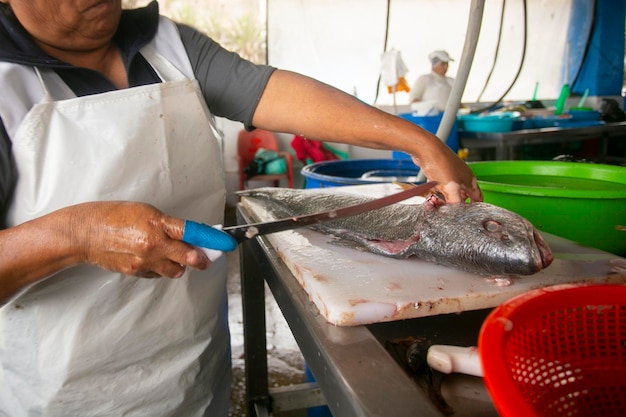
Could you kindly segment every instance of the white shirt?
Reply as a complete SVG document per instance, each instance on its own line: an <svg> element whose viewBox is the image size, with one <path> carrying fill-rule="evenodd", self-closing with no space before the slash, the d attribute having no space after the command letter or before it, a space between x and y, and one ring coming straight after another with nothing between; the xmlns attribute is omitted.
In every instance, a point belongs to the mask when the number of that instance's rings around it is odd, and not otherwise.
<svg viewBox="0 0 626 417"><path fill-rule="evenodd" d="M453 78L446 76L442 76L433 72L419 76L409 94L409 101L412 102L415 100L420 101L426 101L433 100L437 102L436 108L440 111L444 111L454 82Z"/></svg>

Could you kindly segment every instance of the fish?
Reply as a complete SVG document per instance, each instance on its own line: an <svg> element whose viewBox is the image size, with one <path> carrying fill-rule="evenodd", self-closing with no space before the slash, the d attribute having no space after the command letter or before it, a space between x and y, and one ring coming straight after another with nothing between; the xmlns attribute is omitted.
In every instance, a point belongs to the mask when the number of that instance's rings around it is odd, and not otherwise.
<svg viewBox="0 0 626 417"><path fill-rule="evenodd" d="M413 257L440 265L482 275L532 275L549 266L553 260L553 254L548 244L534 226L525 218L508 210L488 203L478 202L448 204L444 203L430 204L427 199L424 204L411 204L399 203L353 216L322 223L309 227L319 232L334 236L340 241L348 241L360 248L379 255L401 259ZM309 214L341 208L374 199L373 197L324 188L300 189L273 187L262 187L236 192L240 196L250 197L262 201L265 208L276 218L284 218Z"/></svg>

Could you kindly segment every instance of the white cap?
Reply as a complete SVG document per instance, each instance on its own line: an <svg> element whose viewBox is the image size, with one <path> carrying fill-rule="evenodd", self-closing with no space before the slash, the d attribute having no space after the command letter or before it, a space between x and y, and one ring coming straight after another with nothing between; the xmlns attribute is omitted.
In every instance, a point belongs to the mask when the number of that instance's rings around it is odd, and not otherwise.
<svg viewBox="0 0 626 417"><path fill-rule="evenodd" d="M446 51L442 50L438 50L431 52L428 56L428 57L432 64L435 64L439 62L446 62L453 61L455 60L451 58Z"/></svg>

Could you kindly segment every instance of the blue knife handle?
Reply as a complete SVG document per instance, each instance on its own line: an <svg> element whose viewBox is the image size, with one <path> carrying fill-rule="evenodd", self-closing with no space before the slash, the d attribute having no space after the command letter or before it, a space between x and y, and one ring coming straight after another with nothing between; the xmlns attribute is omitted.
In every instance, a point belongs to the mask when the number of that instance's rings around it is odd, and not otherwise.
<svg viewBox="0 0 626 417"><path fill-rule="evenodd" d="M195 246L227 252L235 250L237 246L237 241L227 233L215 227L195 222L189 220L185 220L182 242L183 241Z"/></svg>

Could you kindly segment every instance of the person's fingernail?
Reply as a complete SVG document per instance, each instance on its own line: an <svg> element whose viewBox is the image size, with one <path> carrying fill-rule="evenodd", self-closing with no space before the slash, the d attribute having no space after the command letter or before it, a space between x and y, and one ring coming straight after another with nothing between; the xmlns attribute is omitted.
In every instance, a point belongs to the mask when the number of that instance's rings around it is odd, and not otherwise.
<svg viewBox="0 0 626 417"><path fill-rule="evenodd" d="M181 278L184 274L186 270L186 268L185 267L181 265L183 268L184 269L180 270L174 274L173 278Z"/></svg>

